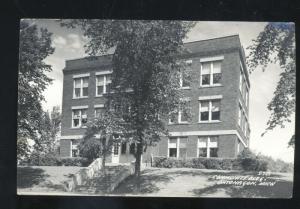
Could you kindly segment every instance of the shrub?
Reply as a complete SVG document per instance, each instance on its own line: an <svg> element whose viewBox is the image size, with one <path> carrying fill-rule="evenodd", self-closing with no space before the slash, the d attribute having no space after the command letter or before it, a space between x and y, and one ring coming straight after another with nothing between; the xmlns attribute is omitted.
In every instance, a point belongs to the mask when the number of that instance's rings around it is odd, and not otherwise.
<svg viewBox="0 0 300 209"><path fill-rule="evenodd" d="M103 149L103 145L99 139L93 138L87 138L89 139L81 140L78 147L79 149L80 156L87 158L91 160L100 157Z"/></svg>
<svg viewBox="0 0 300 209"><path fill-rule="evenodd" d="M210 158L192 158L182 159L162 157L154 157L152 164L154 167L173 168L185 168L183 167L190 168L207 169L228 170L234 170L257 171L261 171L284 172L293 172L293 164L285 162L281 160L275 160L270 157L262 155L257 155L252 152L248 149L245 149L239 154L237 159L232 159Z"/></svg>
<svg viewBox="0 0 300 209"><path fill-rule="evenodd" d="M174 168L181 168L185 167L188 168L209 169L219 169L228 170L232 169L234 160L230 159L226 159L206 158L199 158L181 159L162 157L154 157L153 167Z"/></svg>
<svg viewBox="0 0 300 209"><path fill-rule="evenodd" d="M61 158L54 155L48 154L50 155L40 155L33 153L27 160L22 162L22 165L35 166L76 166L85 167L87 166L92 162L86 158L79 157L75 158Z"/></svg>
<svg viewBox="0 0 300 209"><path fill-rule="evenodd" d="M78 166L85 167L89 165L92 162L86 158L78 157L74 158L60 158L59 160L61 164L61 165L66 166Z"/></svg>
<svg viewBox="0 0 300 209"><path fill-rule="evenodd" d="M238 160L243 170L248 171L267 171L268 169L268 162L261 157L256 155L248 149L244 149L240 155L238 156Z"/></svg>

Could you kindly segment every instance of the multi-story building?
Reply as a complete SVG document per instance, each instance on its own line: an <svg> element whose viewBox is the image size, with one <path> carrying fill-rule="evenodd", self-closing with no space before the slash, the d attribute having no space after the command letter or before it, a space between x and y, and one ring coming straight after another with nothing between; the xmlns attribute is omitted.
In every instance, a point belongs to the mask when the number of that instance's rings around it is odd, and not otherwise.
<svg viewBox="0 0 300 209"><path fill-rule="evenodd" d="M185 46L190 52L181 56L188 63L191 80L187 83L183 76L180 83L185 98L189 103L192 116L188 118L185 111L179 111L178 114L173 114L167 122L171 138L163 137L156 147L150 147L143 156L143 161L147 160L151 156L163 156L179 158L213 157L226 158L235 158L243 149L249 145L250 128L249 123L249 93L250 87L249 76L245 62L245 55L238 35L223 37L186 43ZM60 155L64 157L73 157L78 155L77 143L83 135L85 131L84 125L89 118L93 118L104 106L103 93L107 92L111 80L110 75L112 71L111 64L112 55L104 55L91 60L86 58L66 61L66 65L63 71L64 76L63 85L62 126L60 145ZM125 162L134 159L132 153L135 145L123 144L114 146L110 161L115 162Z"/></svg>

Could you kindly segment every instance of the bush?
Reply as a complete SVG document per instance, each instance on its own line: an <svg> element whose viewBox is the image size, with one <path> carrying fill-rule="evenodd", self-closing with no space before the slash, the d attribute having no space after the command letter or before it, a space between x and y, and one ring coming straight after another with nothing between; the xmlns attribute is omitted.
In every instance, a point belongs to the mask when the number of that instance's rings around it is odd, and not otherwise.
<svg viewBox="0 0 300 209"><path fill-rule="evenodd" d="M284 172L293 172L293 164L285 162L281 160L275 160L270 157L262 155L257 155L252 152L248 149L244 149L238 156L237 159L232 159L210 158L192 158L182 159L162 157L154 157L153 159L152 166L156 167L169 168L191 168L206 169L229 170L234 170L257 171L261 171Z"/></svg>
<svg viewBox="0 0 300 209"><path fill-rule="evenodd" d="M47 155L40 155L33 153L27 160L22 162L21 165L36 166L76 166L85 167L87 166L92 162L86 158L79 157L73 158L62 158L51 154Z"/></svg>
<svg viewBox="0 0 300 209"><path fill-rule="evenodd" d="M199 158L181 159L162 157L154 157L153 167L174 168L184 168L182 167L190 168L207 169L230 170L232 169L234 160L232 159L227 159L207 158Z"/></svg>
<svg viewBox="0 0 300 209"><path fill-rule="evenodd" d="M238 159L237 159L240 163L241 166L243 170L248 171L267 171L268 169L268 162L261 157L253 153L248 149L244 149L240 155L238 155Z"/></svg>
<svg viewBox="0 0 300 209"><path fill-rule="evenodd" d="M92 162L86 158L78 157L74 158L63 158L57 159L60 161L61 165L66 166L75 166L86 167Z"/></svg>

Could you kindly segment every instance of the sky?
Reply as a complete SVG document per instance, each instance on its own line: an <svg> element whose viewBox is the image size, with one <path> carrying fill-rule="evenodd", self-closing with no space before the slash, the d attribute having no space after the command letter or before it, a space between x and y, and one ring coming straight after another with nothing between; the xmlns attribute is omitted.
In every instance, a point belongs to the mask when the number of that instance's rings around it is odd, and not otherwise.
<svg viewBox="0 0 300 209"><path fill-rule="evenodd" d="M260 68L250 74L250 80L251 86L249 98L249 118L251 130L250 143L250 149L257 153L259 153L289 162L294 162L294 152L293 148L289 148L287 145L290 138L293 134L295 129L295 121L293 116L291 123L287 123L285 128L276 127L273 131L268 132L262 137L261 135L265 130L270 113L267 108L267 105L271 100L277 84L281 70L278 65L272 64L267 67L264 73ZM41 27L47 28L52 34L52 43L55 48L55 52L44 60L46 63L52 65L53 71L47 75L54 79L52 84L43 92L46 100L43 104L43 108L50 111L52 107L57 105L61 106L62 102L62 97L63 77L62 70L65 65L65 60L80 58L86 56L84 46L87 40L79 29L69 29L60 27L59 23L54 20L38 19L40 20L30 20ZM187 35L185 42L195 41L236 34L238 33L246 54L250 52L246 49L251 43L264 28L266 22L223 22L201 21L196 24Z"/></svg>

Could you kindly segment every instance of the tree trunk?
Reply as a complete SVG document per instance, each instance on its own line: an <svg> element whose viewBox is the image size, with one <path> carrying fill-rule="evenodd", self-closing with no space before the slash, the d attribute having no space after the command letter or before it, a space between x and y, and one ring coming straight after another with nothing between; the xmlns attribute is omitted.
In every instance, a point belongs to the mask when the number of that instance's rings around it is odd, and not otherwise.
<svg viewBox="0 0 300 209"><path fill-rule="evenodd" d="M141 163L141 159L143 148L143 147L142 143L138 143L137 146L136 155L135 170L135 175L136 177L140 177L141 165L142 161Z"/></svg>
<svg viewBox="0 0 300 209"><path fill-rule="evenodd" d="M106 161L107 147L107 143L108 145L107 141L109 141L105 138L106 139L102 139L103 152L102 153L102 169L104 174L106 174L106 166L105 168Z"/></svg>
<svg viewBox="0 0 300 209"><path fill-rule="evenodd" d="M102 168L105 169L106 157L106 152L104 152L102 158Z"/></svg>

